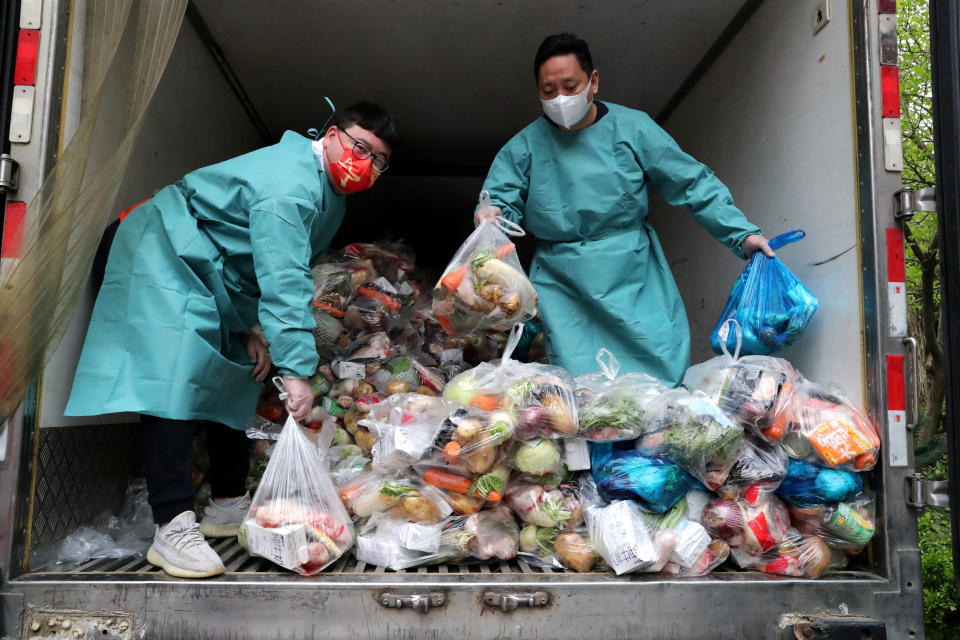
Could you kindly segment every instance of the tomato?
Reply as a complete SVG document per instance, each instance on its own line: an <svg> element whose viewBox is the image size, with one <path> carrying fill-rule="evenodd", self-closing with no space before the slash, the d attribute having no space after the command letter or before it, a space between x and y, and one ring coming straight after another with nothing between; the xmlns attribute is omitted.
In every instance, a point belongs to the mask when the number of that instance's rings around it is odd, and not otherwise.
<svg viewBox="0 0 960 640"><path fill-rule="evenodd" d="M269 405L258 408L257 414L267 420L274 422L280 422L284 412L282 407L275 405Z"/></svg>

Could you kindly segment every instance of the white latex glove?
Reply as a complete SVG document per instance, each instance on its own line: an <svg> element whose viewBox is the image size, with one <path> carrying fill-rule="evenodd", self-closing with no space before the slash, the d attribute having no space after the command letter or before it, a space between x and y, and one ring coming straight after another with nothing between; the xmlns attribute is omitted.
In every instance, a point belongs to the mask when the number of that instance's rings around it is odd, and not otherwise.
<svg viewBox="0 0 960 640"><path fill-rule="evenodd" d="M769 245L768 240L763 236L758 234L754 234L746 237L741 246L745 256L748 260L757 250L761 251L768 257L772 258L776 255Z"/></svg>
<svg viewBox="0 0 960 640"><path fill-rule="evenodd" d="M302 421L306 419L310 412L313 402L313 393L311 385L306 379L289 376L284 375L283 378L284 387L287 394L287 398L285 402L287 410L292 417L298 421Z"/></svg>
<svg viewBox="0 0 960 640"><path fill-rule="evenodd" d="M493 205L479 206L475 211L474 218L475 227L479 225L481 221L485 220L492 222L497 217L502 215L502 211L500 207Z"/></svg>

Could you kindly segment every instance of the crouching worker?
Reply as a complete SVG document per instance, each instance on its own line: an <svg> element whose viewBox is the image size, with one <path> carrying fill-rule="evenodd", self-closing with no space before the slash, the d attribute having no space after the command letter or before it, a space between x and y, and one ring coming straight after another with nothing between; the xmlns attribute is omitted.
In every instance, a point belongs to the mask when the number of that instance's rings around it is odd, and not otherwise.
<svg viewBox="0 0 960 640"><path fill-rule="evenodd" d="M191 173L130 212L119 226L108 259L103 284L96 302L65 414L77 416L129 411L141 414L140 429L149 499L158 528L146 559L172 576L198 578L222 574L222 561L203 538L235 536L251 500L244 490L249 458L244 426L254 413L261 382L275 363L288 391L287 409L294 418L305 419L314 399L307 379L315 373L319 362L313 335L311 265L323 255L344 217L344 195L369 188L387 168L398 137L394 122L382 107L361 102L336 114L334 124L315 140L287 131L278 143ZM193 511L193 421L204 421L209 445L212 496L199 525ZM250 329L259 322L270 349Z"/></svg>

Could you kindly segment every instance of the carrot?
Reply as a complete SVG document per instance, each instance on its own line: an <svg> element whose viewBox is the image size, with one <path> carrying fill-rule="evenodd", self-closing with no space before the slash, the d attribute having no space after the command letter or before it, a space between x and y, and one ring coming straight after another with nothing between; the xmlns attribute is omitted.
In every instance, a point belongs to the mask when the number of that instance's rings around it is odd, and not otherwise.
<svg viewBox="0 0 960 640"><path fill-rule="evenodd" d="M448 472L434 468L430 468L425 471L423 477L424 481L436 487L455 491L459 493L467 494L471 483L470 479Z"/></svg>
<svg viewBox="0 0 960 640"><path fill-rule="evenodd" d="M339 493L341 500L344 504L347 504L353 500L360 491L363 485L357 485L344 488Z"/></svg>
<svg viewBox="0 0 960 640"><path fill-rule="evenodd" d="M445 454L451 458L457 458L460 454L462 446L459 442L455 441L449 441L443 448Z"/></svg>
<svg viewBox="0 0 960 640"><path fill-rule="evenodd" d="M453 336L458 335L449 316L436 315L437 320L440 325L448 335Z"/></svg>
<svg viewBox="0 0 960 640"><path fill-rule="evenodd" d="M478 408L484 411L494 411L500 407L500 400L496 396L488 395L480 395L473 398L470 402L470 406Z"/></svg>
<svg viewBox="0 0 960 640"><path fill-rule="evenodd" d="M313 306L321 309L325 311L331 315L337 318L345 318L345 313L339 309L331 305L322 302L317 300L313 300Z"/></svg>
<svg viewBox="0 0 960 640"><path fill-rule="evenodd" d="M441 279L441 284L452 293L458 289L464 278L467 272L468 265L462 265L449 273ZM515 243L509 243L500 247L496 248L495 253L496 257L501 260L507 257L515 248Z"/></svg>
<svg viewBox="0 0 960 640"><path fill-rule="evenodd" d="M501 494L495 490L492 490L487 494L486 499L492 502L500 502L502 498ZM475 497L483 497L478 494L475 494Z"/></svg>
<svg viewBox="0 0 960 640"><path fill-rule="evenodd" d="M362 286L357 289L358 294L367 297L374 299L384 304L388 309L396 311L401 309L402 305L397 301L388 295L368 287Z"/></svg>

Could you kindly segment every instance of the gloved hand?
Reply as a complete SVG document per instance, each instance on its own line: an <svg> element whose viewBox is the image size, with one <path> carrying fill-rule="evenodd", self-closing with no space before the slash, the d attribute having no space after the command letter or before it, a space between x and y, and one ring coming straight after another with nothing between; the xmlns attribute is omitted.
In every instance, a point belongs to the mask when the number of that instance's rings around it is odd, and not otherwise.
<svg viewBox="0 0 960 640"><path fill-rule="evenodd" d="M474 220L475 227L479 225L481 221L486 220L491 223L495 218L502 215L502 211L500 207L488 204L484 206L480 206L475 209Z"/></svg>
<svg viewBox="0 0 960 640"><path fill-rule="evenodd" d="M287 410L292 417L298 421L302 421L306 419L310 412L313 402L313 392L311 386L307 379L283 375L283 382L287 397L285 402Z"/></svg>
<svg viewBox="0 0 960 640"><path fill-rule="evenodd" d="M745 257L748 259L758 250L762 251L767 257L772 258L776 255L769 245L768 240L763 236L758 234L754 234L746 237L741 246Z"/></svg>

